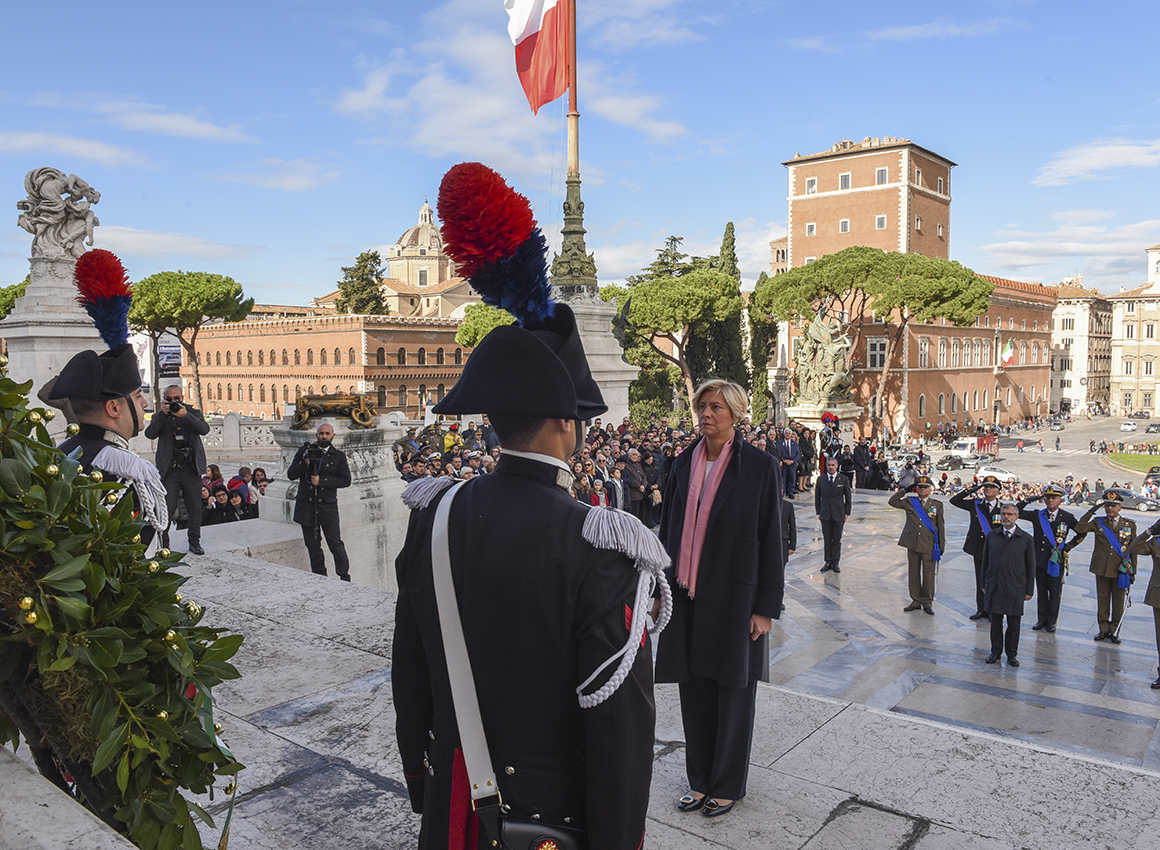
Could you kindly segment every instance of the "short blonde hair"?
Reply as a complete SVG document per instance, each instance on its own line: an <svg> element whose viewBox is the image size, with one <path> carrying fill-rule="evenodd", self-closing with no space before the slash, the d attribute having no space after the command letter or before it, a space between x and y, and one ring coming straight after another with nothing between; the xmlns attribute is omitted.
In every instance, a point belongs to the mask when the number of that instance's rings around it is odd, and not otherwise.
<svg viewBox="0 0 1160 850"><path fill-rule="evenodd" d="M719 393L730 411L735 424L741 421L747 413L748 405L748 398L743 388L737 384L724 379L712 378L705 381L695 392L691 405L693 412L698 415L702 400L706 396L714 392Z"/></svg>

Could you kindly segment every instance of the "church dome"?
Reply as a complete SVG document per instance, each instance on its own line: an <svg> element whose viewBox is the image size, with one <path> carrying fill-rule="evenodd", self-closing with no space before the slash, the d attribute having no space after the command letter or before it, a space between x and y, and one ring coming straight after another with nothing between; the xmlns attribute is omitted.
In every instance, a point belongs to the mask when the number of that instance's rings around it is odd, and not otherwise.
<svg viewBox="0 0 1160 850"><path fill-rule="evenodd" d="M425 200L420 210L418 223L407 230L395 244L394 256L410 255L415 256L420 255L443 254L443 247L440 230L434 223L434 211Z"/></svg>

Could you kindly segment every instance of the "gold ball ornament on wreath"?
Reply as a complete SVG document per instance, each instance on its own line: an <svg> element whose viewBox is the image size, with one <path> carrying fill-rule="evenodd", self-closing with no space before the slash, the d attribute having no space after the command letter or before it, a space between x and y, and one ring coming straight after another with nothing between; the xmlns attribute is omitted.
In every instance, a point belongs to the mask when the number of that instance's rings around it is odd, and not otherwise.
<svg viewBox="0 0 1160 850"><path fill-rule="evenodd" d="M156 561L150 561L147 565L147 571L151 573L155 573L160 569L160 564Z"/></svg>
<svg viewBox="0 0 1160 850"><path fill-rule="evenodd" d="M39 412L35 411L30 411L27 416L27 419L34 424L38 424L41 420L41 416Z"/></svg>
<svg viewBox="0 0 1160 850"><path fill-rule="evenodd" d="M131 542L134 544L140 543L141 539L141 536L142 535L138 534L133 537Z"/></svg>
<svg viewBox="0 0 1160 850"><path fill-rule="evenodd" d="M5 367L8 365L9 359L7 355L0 355L0 367Z"/></svg>
<svg viewBox="0 0 1160 850"><path fill-rule="evenodd" d="M231 795L235 793L237 787L236 783L231 783L226 786L225 791L226 795Z"/></svg>
<svg viewBox="0 0 1160 850"><path fill-rule="evenodd" d="M115 505L118 501L118 496L114 493L109 493L104 500L107 505Z"/></svg>
<svg viewBox="0 0 1160 850"><path fill-rule="evenodd" d="M74 423L71 423L66 426L66 433L70 436L74 436L79 433L80 428L78 424Z"/></svg>
<svg viewBox="0 0 1160 850"><path fill-rule="evenodd" d="M157 553L159 557L163 558L167 558L171 556L172 552L168 548L159 549Z"/></svg>
<svg viewBox="0 0 1160 850"><path fill-rule="evenodd" d="M177 604L178 604L182 603L183 599L183 598L182 594L178 593L176 594L175 595L175 600Z"/></svg>
<svg viewBox="0 0 1160 850"><path fill-rule="evenodd" d="M220 734L223 728L221 723L214 723L213 727L215 732Z"/></svg>
<svg viewBox="0 0 1160 850"><path fill-rule="evenodd" d="M56 416L56 412L52 410L45 410L42 415L45 421L50 421L54 420Z"/></svg>
<svg viewBox="0 0 1160 850"><path fill-rule="evenodd" d="M164 636L164 640L171 643L176 641L177 635L174 630L171 629L166 632Z"/></svg>
<svg viewBox="0 0 1160 850"><path fill-rule="evenodd" d="M25 615L25 621L31 625L36 623L38 619L38 614L34 611L28 611Z"/></svg>
<svg viewBox="0 0 1160 850"><path fill-rule="evenodd" d="M157 718L164 720L168 720L169 715L167 711L163 710L157 712Z"/></svg>
<svg viewBox="0 0 1160 850"><path fill-rule="evenodd" d="M59 472L59 468L54 464L48 464L45 468L45 473L50 476L56 476Z"/></svg>
<svg viewBox="0 0 1160 850"><path fill-rule="evenodd" d="M95 483L99 483L103 481L103 476L101 472L97 470L95 470L90 473L89 477L91 481Z"/></svg>
<svg viewBox="0 0 1160 850"><path fill-rule="evenodd" d="M24 596L19 599L18 606L21 610L27 611L32 609L34 602L33 598L29 596Z"/></svg>

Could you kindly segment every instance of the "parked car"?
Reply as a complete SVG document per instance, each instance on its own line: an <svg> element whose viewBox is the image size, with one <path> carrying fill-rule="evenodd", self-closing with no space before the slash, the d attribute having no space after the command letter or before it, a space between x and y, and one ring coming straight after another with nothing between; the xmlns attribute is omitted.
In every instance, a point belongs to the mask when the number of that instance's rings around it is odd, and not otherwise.
<svg viewBox="0 0 1160 850"><path fill-rule="evenodd" d="M993 464L996 458L993 454L986 453L974 454L962 458L963 466L969 468L976 468Z"/></svg>
<svg viewBox="0 0 1160 850"><path fill-rule="evenodd" d="M1066 428L1062 422L1056 421L1051 424L1050 429L1052 431L1062 431Z"/></svg>
<svg viewBox="0 0 1160 850"><path fill-rule="evenodd" d="M1160 433L1160 422L1155 423L1149 423L1145 429L1145 433Z"/></svg>
<svg viewBox="0 0 1160 850"><path fill-rule="evenodd" d="M1126 421L1121 424L1120 429L1123 432L1136 431L1138 428L1137 423L1132 421Z"/></svg>
<svg viewBox="0 0 1160 850"><path fill-rule="evenodd" d="M1150 419L1150 411L1143 410L1139 410L1129 414L1129 418L1142 419Z"/></svg>
<svg viewBox="0 0 1160 850"><path fill-rule="evenodd" d="M964 459L955 455L947 455L939 459L935 464L936 470L958 470L964 468Z"/></svg>
<svg viewBox="0 0 1160 850"><path fill-rule="evenodd" d="M987 476L994 476L1001 481L1009 483L1019 483L1018 477L1012 472L1003 467L992 465L984 465L976 469L974 478L976 483Z"/></svg>
<svg viewBox="0 0 1160 850"><path fill-rule="evenodd" d="M1152 466L1145 477L1145 484L1152 485L1160 485L1160 466Z"/></svg>
<svg viewBox="0 0 1160 850"><path fill-rule="evenodd" d="M1095 504L1108 492L1115 492L1123 498L1122 507L1128 509L1134 509L1146 512L1151 511L1160 511L1160 500L1125 488L1107 488L1099 493L1093 492L1088 494L1086 501L1091 504Z"/></svg>
<svg viewBox="0 0 1160 850"><path fill-rule="evenodd" d="M896 455L888 461L888 468L893 469L901 469L908 462L913 464L917 468L919 464L919 458L917 454L909 453L901 453Z"/></svg>

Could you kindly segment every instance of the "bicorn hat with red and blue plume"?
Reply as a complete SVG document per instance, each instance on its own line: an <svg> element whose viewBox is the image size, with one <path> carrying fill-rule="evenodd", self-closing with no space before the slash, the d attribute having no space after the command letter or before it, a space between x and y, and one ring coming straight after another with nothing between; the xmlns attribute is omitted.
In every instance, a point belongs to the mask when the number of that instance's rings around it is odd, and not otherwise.
<svg viewBox="0 0 1160 850"><path fill-rule="evenodd" d="M440 414L486 413L493 415L588 420L608 411L588 365L572 310L565 304L553 302L546 260L546 243L526 198L510 187L500 174L479 163L462 163L449 170L442 180L437 203L445 251L485 304L506 310L517 322L491 330L470 355L459 380L433 410Z"/></svg>
<svg viewBox="0 0 1160 850"><path fill-rule="evenodd" d="M118 258L108 250L94 249L84 253L76 262L74 277L78 290L77 301L91 317L98 332L109 350L102 353L90 350L80 352L69 361L56 379L48 395L48 399L78 399L98 401L127 396L140 387L142 380L135 354L128 342L128 317L132 296L127 272Z"/></svg>

